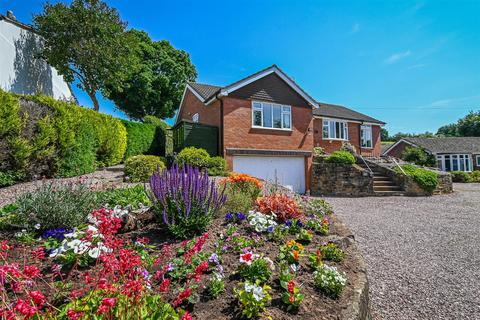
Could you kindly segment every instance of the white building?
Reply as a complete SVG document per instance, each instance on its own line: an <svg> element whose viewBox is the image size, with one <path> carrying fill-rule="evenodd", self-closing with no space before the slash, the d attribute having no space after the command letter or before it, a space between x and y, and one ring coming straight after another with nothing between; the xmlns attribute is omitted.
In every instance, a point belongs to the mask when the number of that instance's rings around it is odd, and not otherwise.
<svg viewBox="0 0 480 320"><path fill-rule="evenodd" d="M20 94L32 94L41 93L55 98L61 100L70 100L75 99L72 91L69 85L57 71L43 60L38 58L38 53L42 45L42 40L40 36L34 32L30 26L17 21L12 12L8 11L6 16L0 14L0 86L3 90Z"/></svg>

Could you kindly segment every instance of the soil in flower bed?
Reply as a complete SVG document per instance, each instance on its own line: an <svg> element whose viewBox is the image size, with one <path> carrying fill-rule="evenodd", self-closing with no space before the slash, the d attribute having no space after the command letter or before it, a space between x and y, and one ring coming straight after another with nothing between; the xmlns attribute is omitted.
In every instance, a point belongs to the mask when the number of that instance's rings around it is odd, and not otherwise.
<svg viewBox="0 0 480 320"><path fill-rule="evenodd" d="M337 267L339 271L346 274L348 281L344 291L338 299L332 299L315 289L313 279L313 270L308 265L308 253L315 253L319 246L333 239L349 236L350 232L333 216L329 236L322 236L316 233L311 243L305 244L305 256L300 259L301 268L295 275L295 281L301 292L305 296L297 312L288 312L281 300L282 289L279 283L277 266L268 284L272 287L271 294L272 300L263 316L273 319L339 319L341 312L351 301L353 294L353 285L358 276L359 264L354 255L350 254L355 246L348 246L343 248L346 254L345 259L339 263L327 261L328 265ZM217 299L212 299L203 287L210 277L208 274L201 279L198 304L185 306L191 313L194 319L241 319L237 301L233 292L233 288L237 288L242 280L236 272L240 264L240 252L232 249L221 256L225 277L225 290ZM160 254L160 250L164 244L172 244L174 249L181 247L182 240L173 240L168 231L153 221L144 221L143 226L139 229L121 234L121 238L136 240L141 237L146 237L151 240L150 244L155 246L153 255ZM290 235L278 242L266 239L263 234L259 243L264 243L254 248L253 252L269 257L272 261L277 262L280 247L296 236ZM218 241L225 234L226 226L224 216L215 218L208 231L209 236L202 252L215 252ZM70 280L74 289L81 289L85 271L95 274L96 265L89 268L77 269L70 271ZM11 240L14 238L12 233L1 233L0 240L9 240L14 246L12 254L19 256L27 250L33 250L32 246L25 245ZM55 274L51 272L52 260L48 259L38 266L46 277L55 277ZM237 224L237 231L243 235L252 233L248 222ZM42 291L50 300L48 287L43 287ZM54 300L61 305L62 296ZM39 246L40 242L35 242L35 246Z"/></svg>
<svg viewBox="0 0 480 320"><path fill-rule="evenodd" d="M281 302L281 289L278 278L278 266L275 270L268 284L272 287L271 295L273 299L264 316L270 316L274 319L339 319L341 311L349 304L353 295L353 288L351 284L355 282L359 272L359 263L356 259L356 255L349 254L355 250L354 246L349 246L344 249L346 255L343 261L339 263L327 261L328 265L337 267L338 271L346 273L348 281L346 286L340 297L336 299L332 299L315 289L313 279L313 269L308 266L307 255L301 259L301 269L296 273L295 280L305 298L301 303L297 312L287 312L285 305ZM243 280L235 273L240 263L238 251L222 254L222 262L225 272L225 291L216 299L211 299L206 291L201 291L200 302L191 308L193 319L242 319L238 312L237 301L232 291ZM351 232L339 222L337 217L332 216L332 224L329 235L323 236L316 234L310 244L304 244L305 253L315 253L319 246L333 239L351 236ZM215 251L215 244L225 231L226 225L223 217L214 220L208 231L210 236L205 245L204 251L209 252ZM254 252L264 255L276 263L280 247L290 239L295 239L295 236L289 236L281 242L276 242L267 239L262 246L255 248ZM167 243L169 238L165 231L159 230L157 225L153 224L135 233L139 236L148 237L159 244ZM237 230L241 233L248 228L248 222L244 222ZM175 243L178 247L180 242Z"/></svg>

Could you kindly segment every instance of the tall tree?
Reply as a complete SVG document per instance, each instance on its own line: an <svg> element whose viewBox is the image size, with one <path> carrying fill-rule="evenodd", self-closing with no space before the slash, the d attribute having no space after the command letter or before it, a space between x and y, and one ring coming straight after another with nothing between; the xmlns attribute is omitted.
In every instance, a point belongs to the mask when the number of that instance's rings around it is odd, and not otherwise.
<svg viewBox="0 0 480 320"><path fill-rule="evenodd" d="M85 91L92 100L95 110L99 111L99 103L95 95L99 91L105 94L106 82L112 87L118 87L125 76L126 68L131 57L130 42L125 32L126 24L120 18L118 11L100 0L73 0L70 5L59 3L54 4L46 3L42 13L34 16L33 20L35 29L45 40L42 56L63 75L66 81L71 82L77 79L79 88Z"/></svg>
<svg viewBox="0 0 480 320"><path fill-rule="evenodd" d="M189 54L182 50L175 49L168 41L153 41L146 32L133 29L127 33L136 40L135 52L137 64L132 63L125 80L121 86L108 86L108 97L115 102L116 106L130 117L134 119L141 120L148 115L164 118L172 117L179 105L186 82L195 80L197 74L196 69L190 60Z"/></svg>
<svg viewBox="0 0 480 320"><path fill-rule="evenodd" d="M389 133L387 129L382 127L380 130L381 141L388 141L390 140Z"/></svg>
<svg viewBox="0 0 480 320"><path fill-rule="evenodd" d="M471 111L468 115L460 119L455 123L443 126L439 128L437 134L447 136L469 136L480 137L480 111L475 112Z"/></svg>

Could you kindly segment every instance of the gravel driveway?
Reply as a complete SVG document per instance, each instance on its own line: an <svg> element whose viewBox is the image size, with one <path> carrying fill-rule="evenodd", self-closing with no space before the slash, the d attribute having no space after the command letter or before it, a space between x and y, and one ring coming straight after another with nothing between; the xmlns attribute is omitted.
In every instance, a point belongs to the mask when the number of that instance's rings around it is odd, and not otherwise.
<svg viewBox="0 0 480 320"><path fill-rule="evenodd" d="M454 194L429 197L378 197L356 198L326 198L333 206L336 212L353 231L368 265L373 319L480 319L480 184L454 184Z"/></svg>

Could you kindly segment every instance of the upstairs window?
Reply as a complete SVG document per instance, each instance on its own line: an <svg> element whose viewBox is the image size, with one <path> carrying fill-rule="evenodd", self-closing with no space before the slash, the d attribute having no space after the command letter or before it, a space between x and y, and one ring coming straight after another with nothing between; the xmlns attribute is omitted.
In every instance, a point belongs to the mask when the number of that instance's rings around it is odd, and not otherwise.
<svg viewBox="0 0 480 320"><path fill-rule="evenodd" d="M371 125L361 125L360 131L361 137L361 147L364 148L372 148L373 143L372 142L372 129Z"/></svg>
<svg viewBox="0 0 480 320"><path fill-rule="evenodd" d="M323 131L322 135L324 139L335 140L348 140L348 127L347 122L340 121L334 120L323 120Z"/></svg>
<svg viewBox="0 0 480 320"><path fill-rule="evenodd" d="M291 128L291 107L286 105L282 105L262 102L253 102L252 107L252 127L263 128L281 129L290 130Z"/></svg>
<svg viewBox="0 0 480 320"><path fill-rule="evenodd" d="M194 123L198 123L199 121L199 115L200 114L196 113L192 116L192 120Z"/></svg>

